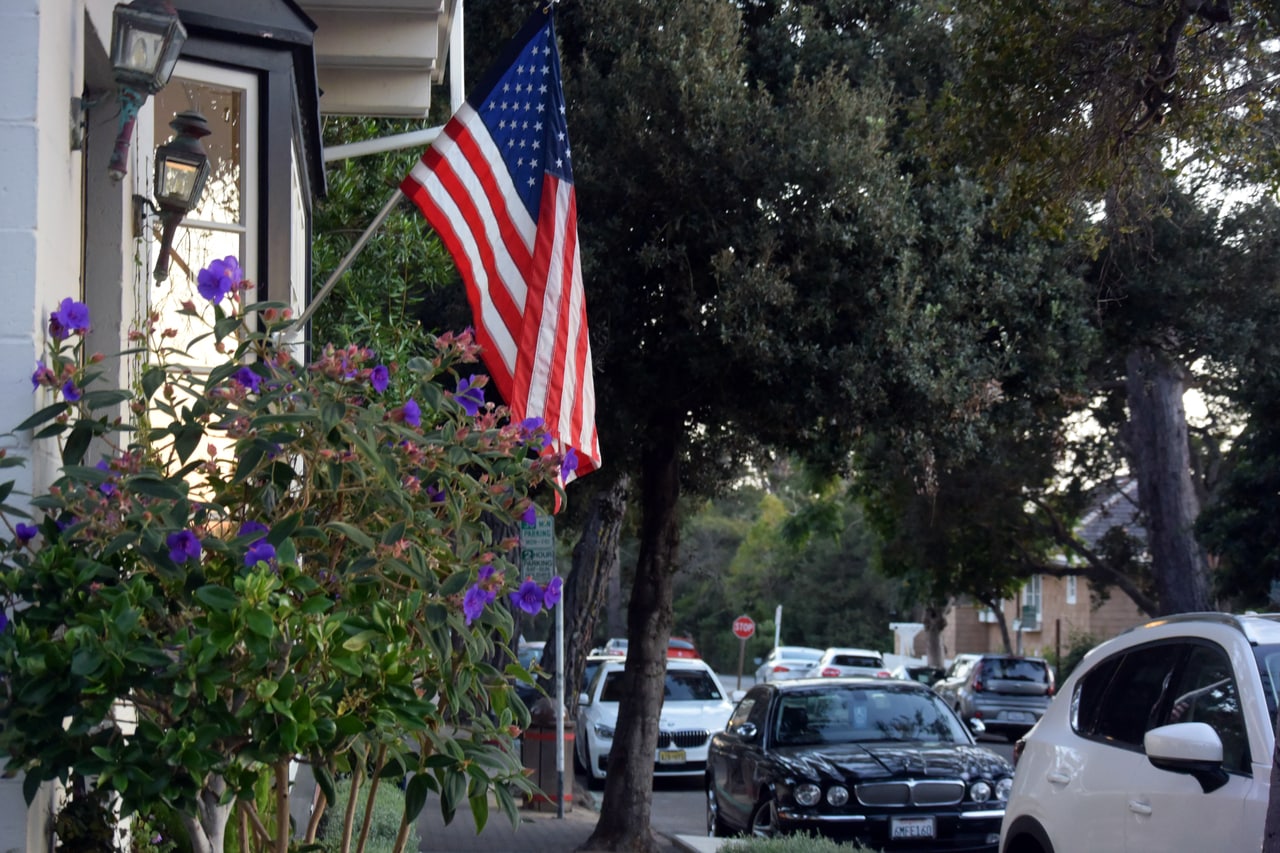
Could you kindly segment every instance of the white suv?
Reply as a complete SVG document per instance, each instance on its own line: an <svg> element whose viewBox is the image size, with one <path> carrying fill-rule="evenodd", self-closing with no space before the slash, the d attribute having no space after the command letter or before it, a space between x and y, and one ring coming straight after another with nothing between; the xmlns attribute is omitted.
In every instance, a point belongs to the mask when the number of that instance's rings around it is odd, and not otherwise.
<svg viewBox="0 0 1280 853"><path fill-rule="evenodd" d="M1040 853L1177 850L1261 850L1268 799L1280 674L1280 616L1203 613L1167 617L1133 629L1092 649L1064 684L1042 720L1019 742L1013 788L1002 825L1000 853Z"/></svg>

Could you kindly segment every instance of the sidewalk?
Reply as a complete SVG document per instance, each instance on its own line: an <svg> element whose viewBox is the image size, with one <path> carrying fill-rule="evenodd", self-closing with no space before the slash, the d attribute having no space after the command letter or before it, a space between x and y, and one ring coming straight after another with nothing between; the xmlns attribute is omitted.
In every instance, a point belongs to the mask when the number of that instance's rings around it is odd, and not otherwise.
<svg viewBox="0 0 1280 853"><path fill-rule="evenodd" d="M506 816L494 808L482 833L476 834L474 819L468 805L461 807L450 824L446 826L440 814L438 798L429 797L417 824L421 853L572 853L588 839L595 827L598 815L592 807L596 803L592 794L579 787L575 790L573 806L559 819L553 806L547 810L520 808L520 824L514 828ZM681 835L670 838L659 835L662 853L716 853L716 840L699 836Z"/></svg>

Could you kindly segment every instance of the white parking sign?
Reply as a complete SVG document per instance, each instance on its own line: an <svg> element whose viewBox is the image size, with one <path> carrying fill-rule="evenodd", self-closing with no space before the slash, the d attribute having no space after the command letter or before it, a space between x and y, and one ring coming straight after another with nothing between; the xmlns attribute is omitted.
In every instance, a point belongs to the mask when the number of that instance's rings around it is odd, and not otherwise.
<svg viewBox="0 0 1280 853"><path fill-rule="evenodd" d="M548 583L555 574L554 518L538 511L535 523L531 525L520 522L520 569L522 578L530 577L542 584Z"/></svg>

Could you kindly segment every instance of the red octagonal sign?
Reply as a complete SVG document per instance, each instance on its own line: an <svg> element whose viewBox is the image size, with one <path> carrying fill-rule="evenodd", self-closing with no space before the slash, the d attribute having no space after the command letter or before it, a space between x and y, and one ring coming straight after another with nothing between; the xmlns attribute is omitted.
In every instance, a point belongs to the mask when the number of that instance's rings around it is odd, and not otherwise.
<svg viewBox="0 0 1280 853"><path fill-rule="evenodd" d="M732 629L735 636L744 640L749 638L754 634L755 628L755 622L748 616L743 615L735 618Z"/></svg>

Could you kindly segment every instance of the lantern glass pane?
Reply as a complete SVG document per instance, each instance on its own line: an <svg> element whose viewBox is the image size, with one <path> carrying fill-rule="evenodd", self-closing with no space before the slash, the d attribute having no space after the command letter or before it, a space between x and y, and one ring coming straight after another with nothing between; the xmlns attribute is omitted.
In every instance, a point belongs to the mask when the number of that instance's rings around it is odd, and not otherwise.
<svg viewBox="0 0 1280 853"><path fill-rule="evenodd" d="M162 57L161 52L164 41L162 33L134 29L126 32L124 54L122 58L127 68L146 76L153 75Z"/></svg>
<svg viewBox="0 0 1280 853"><path fill-rule="evenodd" d="M176 202L181 201L184 207L189 205L199 170L194 164L170 160L163 165L162 184L157 190L157 196L166 199L170 199Z"/></svg>

